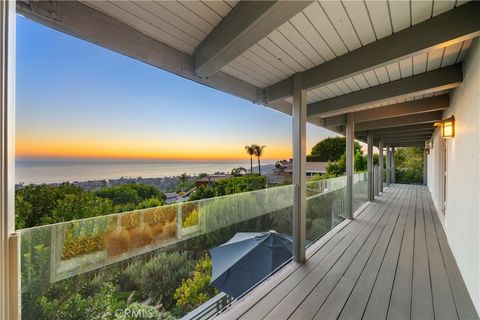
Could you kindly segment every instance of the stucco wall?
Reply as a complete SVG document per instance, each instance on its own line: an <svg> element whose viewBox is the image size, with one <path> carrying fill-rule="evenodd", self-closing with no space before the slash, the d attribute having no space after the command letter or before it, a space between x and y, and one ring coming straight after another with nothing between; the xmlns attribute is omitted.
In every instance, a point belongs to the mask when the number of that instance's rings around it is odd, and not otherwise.
<svg viewBox="0 0 480 320"><path fill-rule="evenodd" d="M477 38L472 44L467 57L463 63L464 79L462 85L451 94L450 107L444 113L444 119L454 115L456 123L455 129L456 131L455 138L446 140L447 147L446 204L444 215L442 209L442 196L440 164L442 160L442 140L438 129L435 133L434 142L434 148L428 157L428 185L447 236L450 245L469 292L478 312L480 312L480 157L480 42Z"/></svg>

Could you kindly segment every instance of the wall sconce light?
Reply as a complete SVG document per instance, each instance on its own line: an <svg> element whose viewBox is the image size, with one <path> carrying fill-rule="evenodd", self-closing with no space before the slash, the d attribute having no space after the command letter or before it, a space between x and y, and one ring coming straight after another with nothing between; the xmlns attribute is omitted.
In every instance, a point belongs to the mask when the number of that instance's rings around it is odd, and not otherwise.
<svg viewBox="0 0 480 320"><path fill-rule="evenodd" d="M453 116L449 118L441 121L434 124L434 126L437 126L441 127L441 134L442 138L453 138L455 135L455 120Z"/></svg>

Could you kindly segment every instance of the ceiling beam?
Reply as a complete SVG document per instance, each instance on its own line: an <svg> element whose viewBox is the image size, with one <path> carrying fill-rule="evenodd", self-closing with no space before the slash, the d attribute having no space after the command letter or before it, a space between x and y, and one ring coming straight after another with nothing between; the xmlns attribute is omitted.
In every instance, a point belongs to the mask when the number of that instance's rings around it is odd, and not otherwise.
<svg viewBox="0 0 480 320"><path fill-rule="evenodd" d="M433 126L431 129L425 130L408 131L390 132L385 133L377 132L380 130L370 130L374 136L375 137L380 137L401 136L407 136L433 134L434 130ZM356 137L367 137L368 131L363 131L361 132L356 132Z"/></svg>
<svg viewBox="0 0 480 320"><path fill-rule="evenodd" d="M355 123L383 119L387 118L427 112L447 109L449 106L449 97L447 94L438 96L402 103L355 112L353 114ZM324 126L329 127L333 125L342 125L346 123L346 117L345 114L324 118Z"/></svg>
<svg viewBox="0 0 480 320"><path fill-rule="evenodd" d="M195 50L194 54L195 70L196 74L203 78L210 77L241 54L273 31L307 6L313 1L240 1L215 28L200 44Z"/></svg>
<svg viewBox="0 0 480 320"><path fill-rule="evenodd" d="M371 130L401 126L416 124L430 123L442 120L442 111L434 111L432 112L424 113L420 114L403 116L402 117L390 118L359 123L355 125L357 131L362 131Z"/></svg>
<svg viewBox="0 0 480 320"><path fill-rule="evenodd" d="M374 139L380 139L401 138L408 138L422 136L431 136L433 133L433 131L429 132L430 131L426 131L424 132L412 132L408 134L403 133L388 135L373 135L374 137ZM357 136L362 139L366 137L365 135L360 135L362 136Z"/></svg>
<svg viewBox="0 0 480 320"><path fill-rule="evenodd" d="M383 136L385 135L378 136L380 135L374 136L375 141L376 140L382 140L386 141L390 139L390 140L399 139L409 139L421 137L421 138L430 137L431 137L433 133L426 132L428 133L420 133L409 135L393 135Z"/></svg>
<svg viewBox="0 0 480 320"><path fill-rule="evenodd" d="M395 146L424 146L427 139L423 140L413 141L389 141L391 142L384 141L385 146L386 145ZM378 145L378 142L377 143Z"/></svg>
<svg viewBox="0 0 480 320"><path fill-rule="evenodd" d="M414 140L406 140L384 141L384 144L389 145L395 145L402 144L406 145L409 144L413 144L424 145L426 140L429 140L427 139L418 139ZM378 144L378 140L373 143Z"/></svg>
<svg viewBox="0 0 480 320"><path fill-rule="evenodd" d="M427 140L431 138L431 135L416 135L414 136L404 137L398 136L400 137L374 137L374 141L378 142L379 141L381 140L385 142L400 141L419 141L417 140L423 141Z"/></svg>
<svg viewBox="0 0 480 320"><path fill-rule="evenodd" d="M342 115L330 116L332 117L323 118L323 125L325 128L329 128L335 126L343 125L346 124L346 114L340 114Z"/></svg>
<svg viewBox="0 0 480 320"><path fill-rule="evenodd" d="M463 78L462 71L462 65L459 63L447 67L405 78L343 95L309 104L307 108L308 117L317 115L324 116L334 113L342 112L343 113L350 112L359 107L389 100L390 99L411 95L425 94L443 90L446 90L458 87L461 83Z"/></svg>
<svg viewBox="0 0 480 320"><path fill-rule="evenodd" d="M79 1L33 1L27 2L17 1L17 12L32 20L49 27L103 47L185 78L258 104L263 104L264 90L222 72L218 72L213 76L207 79L203 79L195 75L193 57L144 34L138 30L123 23ZM278 111L291 115L291 104L284 101L278 101L268 106ZM309 119L312 124L316 120Z"/></svg>
<svg viewBox="0 0 480 320"><path fill-rule="evenodd" d="M409 143L396 143L390 144L390 146L395 147L413 147L424 148L425 143L417 142L411 142Z"/></svg>
<svg viewBox="0 0 480 320"><path fill-rule="evenodd" d="M429 130L435 129L435 128L432 123L422 123L424 124L419 124L400 126L396 127L388 128L377 129L373 130L375 134L380 134L399 133L416 131ZM362 135L360 134L366 134L366 130L358 130L357 129L356 134Z"/></svg>
<svg viewBox="0 0 480 320"><path fill-rule="evenodd" d="M305 71L303 76L304 82L304 89L308 90L335 82L341 79L358 74L382 65L430 50L443 47L476 37L480 34L480 3L475 0L454 9L381 39ZM266 91L266 103L292 96L292 76L268 87Z"/></svg>

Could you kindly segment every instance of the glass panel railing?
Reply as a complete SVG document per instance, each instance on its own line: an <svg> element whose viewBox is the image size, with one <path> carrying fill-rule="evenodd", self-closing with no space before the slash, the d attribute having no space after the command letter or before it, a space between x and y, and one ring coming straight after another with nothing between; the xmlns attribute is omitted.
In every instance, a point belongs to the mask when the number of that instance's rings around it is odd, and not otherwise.
<svg viewBox="0 0 480 320"><path fill-rule="evenodd" d="M385 189L387 187L386 178L386 169L384 166L384 169L382 171L382 178L383 188Z"/></svg>
<svg viewBox="0 0 480 320"><path fill-rule="evenodd" d="M378 165L374 165L373 169L374 185L374 195L376 196L378 195L380 191L380 187L381 179L379 175L380 173L380 168Z"/></svg>
<svg viewBox="0 0 480 320"><path fill-rule="evenodd" d="M157 313L157 317L180 317L216 295L221 291L209 286L213 266L208 255L209 250L226 243L239 232L256 233L275 231L283 237L282 243L291 241L293 202L295 190L293 184L273 188L110 215L19 230L21 242L22 319L77 319L76 315L81 314L87 319L102 317L120 310L131 308ZM307 182L307 204L306 237L310 245L342 221L346 215L346 176L336 178ZM354 210L367 201L367 174L360 173L354 175ZM280 258L286 261L292 256L288 253ZM252 282L252 288L264 277Z"/></svg>
<svg viewBox="0 0 480 320"><path fill-rule="evenodd" d="M355 211L368 201L368 174L365 172L360 172L362 173L358 173L354 174L353 181L353 211Z"/></svg>
<svg viewBox="0 0 480 320"><path fill-rule="evenodd" d="M346 215L346 176L336 178L314 181L307 182L307 201L306 224L306 232L307 246L312 243L334 227L343 220Z"/></svg>
<svg viewBox="0 0 480 320"><path fill-rule="evenodd" d="M205 271L209 263L202 260L209 250L226 242L239 232L264 232L273 230L290 238L292 231L292 218L294 186L288 185L273 188L116 214L19 230L21 242L22 319L58 318L77 319L75 314L83 314L79 319L100 318L105 315L134 306L136 300L144 308L158 313L170 310L169 316L180 316L197 306L201 301L217 295L218 290L207 286L201 290L195 287L197 270L192 274L195 264ZM184 284L197 289L196 299L181 296L175 297L176 290ZM154 307L144 306L146 300ZM195 290L187 288L183 293Z"/></svg>

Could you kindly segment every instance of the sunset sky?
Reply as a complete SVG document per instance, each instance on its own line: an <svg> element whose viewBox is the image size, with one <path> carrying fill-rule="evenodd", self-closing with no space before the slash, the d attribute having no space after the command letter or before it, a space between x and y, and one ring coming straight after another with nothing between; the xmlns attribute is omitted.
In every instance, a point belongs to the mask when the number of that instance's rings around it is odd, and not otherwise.
<svg viewBox="0 0 480 320"><path fill-rule="evenodd" d="M42 26L19 16L17 20L17 99L16 122L16 152L18 158L83 158L148 159L233 160L248 158L243 149L246 144L266 144L265 159L274 160L291 157L291 118L285 115L168 73L148 65ZM324 129L308 125L307 153L312 145L332 133Z"/></svg>

